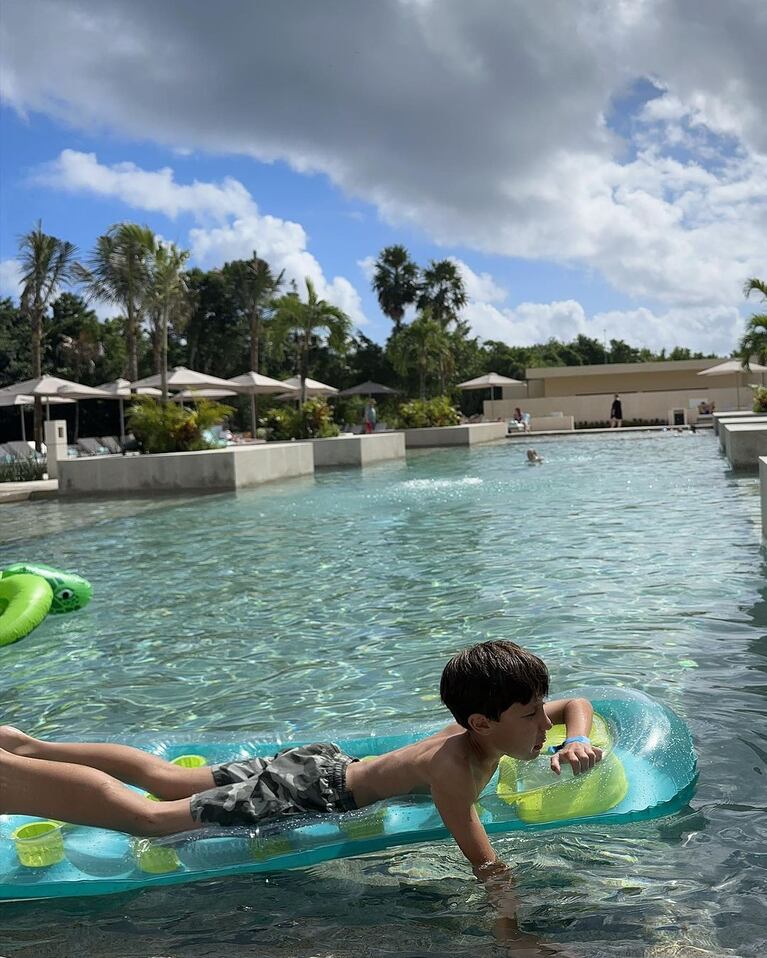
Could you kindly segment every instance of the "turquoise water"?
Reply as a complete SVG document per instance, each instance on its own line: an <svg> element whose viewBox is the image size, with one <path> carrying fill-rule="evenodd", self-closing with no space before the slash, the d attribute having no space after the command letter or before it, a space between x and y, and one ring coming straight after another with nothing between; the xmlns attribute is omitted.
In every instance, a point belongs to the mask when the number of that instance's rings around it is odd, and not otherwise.
<svg viewBox="0 0 767 958"><path fill-rule="evenodd" d="M580 684L635 686L668 703L689 722L699 747L701 782L690 810L660 823L500 838L495 845L516 872L522 928L582 956L762 956L767 949L763 918L767 895L765 775L767 771L767 565L760 541L758 483L729 475L711 436L667 434L539 441L545 465L530 468L519 445L418 453L403 464L336 472L234 495L131 503L34 503L2 507L0 563L27 558L77 570L93 581L97 598L81 614L48 619L30 638L2 650L1 717L36 734L66 736L186 730L316 734L386 732L442 716L436 693L442 664L457 647L487 638L511 638L533 648L551 665L555 693ZM216 882L92 901L0 905L0 955L210 956L492 955L498 953L492 911L451 842L318 866L309 871Z"/></svg>

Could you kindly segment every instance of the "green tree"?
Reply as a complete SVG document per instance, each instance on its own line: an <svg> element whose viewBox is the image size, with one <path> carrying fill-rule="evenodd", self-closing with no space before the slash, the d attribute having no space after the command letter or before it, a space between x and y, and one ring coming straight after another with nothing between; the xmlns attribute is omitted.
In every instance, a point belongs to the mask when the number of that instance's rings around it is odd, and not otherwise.
<svg viewBox="0 0 767 958"><path fill-rule="evenodd" d="M418 307L421 312L429 310L431 318L446 328L452 323L458 323L460 310L467 304L468 300L462 275L457 265L452 260L447 259L439 261L432 260L423 272L421 288L418 299Z"/></svg>
<svg viewBox="0 0 767 958"><path fill-rule="evenodd" d="M389 339L388 350L392 364L399 374L406 377L413 373L417 376L420 399L425 399L427 381L441 376L452 361L451 341L448 334L441 324L430 315L429 311L425 310L410 324L404 327Z"/></svg>
<svg viewBox="0 0 767 958"><path fill-rule="evenodd" d="M31 378L31 346L28 331L28 320L20 308L16 306L10 298L2 298L0 302L0 386L10 385L15 382Z"/></svg>
<svg viewBox="0 0 767 958"><path fill-rule="evenodd" d="M61 286L70 283L74 279L76 247L71 243L44 233L39 220L34 229L20 238L19 247L22 276L21 309L31 324L31 346L32 376L36 378L42 376L42 350L43 326L49 307ZM38 451L42 444L42 400L35 396L34 411L34 440Z"/></svg>
<svg viewBox="0 0 767 958"><path fill-rule="evenodd" d="M168 404L168 330L172 319L177 327L183 325L188 311L189 293L183 268L190 255L188 251L179 249L172 243L156 243L149 268L150 275L144 294L143 304L145 311L152 321L158 369L161 377L162 404Z"/></svg>
<svg viewBox="0 0 767 958"><path fill-rule="evenodd" d="M749 369L750 360L755 357L759 364L767 365L767 313L758 313L752 315L747 323L746 331L739 344L738 353L744 369ZM761 294L762 300L767 302L767 283L757 278L749 278L744 285L743 292L747 299L753 291Z"/></svg>
<svg viewBox="0 0 767 958"><path fill-rule="evenodd" d="M233 306L244 318L247 324L249 339L249 369L259 373L262 340L264 333L264 322L271 310L272 304L283 282L284 270L277 277L273 274L269 265L265 260L259 258L254 250L251 259L231 261L225 264L222 271L230 300Z"/></svg>
<svg viewBox="0 0 767 958"><path fill-rule="evenodd" d="M150 284L152 259L157 245L154 234L149 227L125 222L114 225L104 234L98 237L95 247L86 265L79 272L80 279L85 283L89 296L105 300L121 307L126 317L125 327L128 365L127 374L132 381L138 379L138 346L140 335L140 327L144 314L147 291Z"/></svg>
<svg viewBox="0 0 767 958"><path fill-rule="evenodd" d="M44 356L46 367L55 371L57 375L90 385L96 385L99 381L98 370L105 351L102 335L103 328L94 311L88 307L84 299L80 296L67 292L60 295L52 305L52 314L45 333Z"/></svg>
<svg viewBox="0 0 767 958"><path fill-rule="evenodd" d="M307 296L306 302L301 301L297 291L292 291L274 302L274 316L275 338L285 349L291 342L296 350L301 385L300 390L300 406L305 402L310 350L313 341L318 341L325 335L329 348L340 353L346 352L351 329L351 320L340 308L318 297L313 282L306 276L305 281Z"/></svg>
<svg viewBox="0 0 767 958"><path fill-rule="evenodd" d="M383 249L376 260L372 284L382 311L394 324L394 332L399 332L405 312L407 306L415 303L419 294L419 268L411 259L406 248L401 245L392 245Z"/></svg>

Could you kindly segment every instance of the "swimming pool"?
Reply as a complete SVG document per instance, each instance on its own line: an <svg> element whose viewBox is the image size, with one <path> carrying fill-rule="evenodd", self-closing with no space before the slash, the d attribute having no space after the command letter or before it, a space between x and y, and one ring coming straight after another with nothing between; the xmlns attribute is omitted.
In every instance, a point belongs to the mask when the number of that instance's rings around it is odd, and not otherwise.
<svg viewBox="0 0 767 958"><path fill-rule="evenodd" d="M634 685L673 706L689 722L698 743L702 779L691 810L675 818L616 831L589 829L499 839L498 850L516 868L523 926L586 956L763 955L767 879L765 779L767 772L767 589L756 480L728 474L711 436L668 433L650 437L612 436L538 442L545 464L529 467L518 444L423 453L363 471L340 471L231 495L131 503L41 502L3 508L0 563L23 558L75 569L93 581L97 597L84 613L49 620L30 638L4 649L0 688L3 719L41 735L127 734L167 729L321 734L391 730L441 715L436 691L442 664L457 647L482 639L505 637L529 646L549 661L556 692L581 684ZM494 954L491 912L453 845L446 842L318 866L310 871L233 880L64 905L4 905L0 913L0 951L6 958L36 954L43 939L52 955L76 952L109 956L244 954L276 955Z"/></svg>

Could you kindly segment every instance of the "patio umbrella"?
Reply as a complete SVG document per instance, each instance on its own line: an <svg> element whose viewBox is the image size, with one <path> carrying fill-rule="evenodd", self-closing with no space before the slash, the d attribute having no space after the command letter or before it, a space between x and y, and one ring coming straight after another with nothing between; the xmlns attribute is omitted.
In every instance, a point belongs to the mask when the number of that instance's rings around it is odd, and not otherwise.
<svg viewBox="0 0 767 958"><path fill-rule="evenodd" d="M34 398L49 399L46 418L50 421L50 402L55 402L57 396L60 402L62 398L73 400L96 398L112 398L106 393L94 388L58 377L46 375L11 385L0 391L4 395L28 395ZM75 439L77 436L79 421L79 407L75 409Z"/></svg>
<svg viewBox="0 0 767 958"><path fill-rule="evenodd" d="M753 372L762 374L762 384L764 381L763 374L767 371L767 367L754 362L750 362L748 370L744 369L741 359L731 359L718 364L698 373L697 376L707 376L711 377L715 376L736 375L737 406L740 407L740 400L739 396L740 384L740 377L748 372Z"/></svg>
<svg viewBox="0 0 767 958"><path fill-rule="evenodd" d="M523 384L523 381L503 376L494 372L492 372L471 380L458 384L458 389L468 390L506 386L511 385Z"/></svg>
<svg viewBox="0 0 767 958"><path fill-rule="evenodd" d="M251 396L251 418L253 439L256 439L257 419L257 405L256 396L279 393L286 394L286 383L268 377L251 370L241 375L232 378L230 382L236 386L240 392ZM295 394L300 392L298 387L288 388L287 392Z"/></svg>
<svg viewBox="0 0 767 958"><path fill-rule="evenodd" d="M306 390L305 395L309 397L325 396L326 397L338 394L338 389L307 377L305 381ZM283 388L286 386L291 390L277 397L279 400L288 400L297 398L295 393L300 392L301 384L300 376L294 376L282 382Z"/></svg>
<svg viewBox="0 0 767 958"><path fill-rule="evenodd" d="M515 379L503 376L494 372L492 372L471 380L458 384L457 388L464 390L490 389L490 398L492 401L494 394L493 388L512 385L523 384L522 381Z"/></svg>
<svg viewBox="0 0 767 958"><path fill-rule="evenodd" d="M103 384L97 387L102 392L108 393L111 398L119 400L120 432L121 441L124 441L125 437L124 410L124 399L131 399L131 384L127 379L119 378L111 382ZM134 391L143 395L157 396L161 396L161 391L153 387L143 387Z"/></svg>
<svg viewBox="0 0 767 958"><path fill-rule="evenodd" d="M34 404L34 397L30 395L18 394L11 393L5 394L0 390L0 406L14 406L19 408L20 414L22 441L26 442L26 431L24 414L26 407ZM72 403L76 400L62 397L48 398L50 397L42 397L42 401L46 404L55 403Z"/></svg>
<svg viewBox="0 0 767 958"><path fill-rule="evenodd" d="M370 381L367 381L363 383L338 392L338 395L342 397L348 397L357 395L361 395L370 397L374 395L393 395L398 393L398 391L387 386Z"/></svg>
<svg viewBox="0 0 767 958"><path fill-rule="evenodd" d="M226 389L236 393L242 391L229 381L217 377L191 370L185 367L179 366L168 371L167 383L168 389L175 392L186 389L205 389L209 388ZM132 389L141 389L145 387L153 387L157 388L161 386L161 377L159 373L136 381L130 384Z"/></svg>

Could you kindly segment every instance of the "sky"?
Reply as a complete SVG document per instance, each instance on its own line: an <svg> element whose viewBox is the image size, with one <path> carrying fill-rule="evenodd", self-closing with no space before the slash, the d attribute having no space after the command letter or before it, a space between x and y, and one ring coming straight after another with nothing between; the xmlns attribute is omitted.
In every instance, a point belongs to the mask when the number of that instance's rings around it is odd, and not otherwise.
<svg viewBox="0 0 767 958"><path fill-rule="evenodd" d="M218 0L0 0L0 295L18 295L17 239L40 219L45 231L75 243L84 256L115 221L136 220L191 251L191 263L207 269L256 252L291 279L312 278L322 296L344 309L364 335L383 343L391 329L370 288L371 266L383 246L403 243L419 264L452 257L462 270L470 300L464 314L476 336L517 345L585 335L668 351L676 346L729 356L758 304L742 297L746 278L767 276L767 70L764 58L767 6L762 0L611 0L471 0Z"/></svg>

